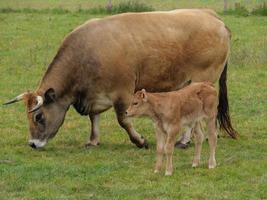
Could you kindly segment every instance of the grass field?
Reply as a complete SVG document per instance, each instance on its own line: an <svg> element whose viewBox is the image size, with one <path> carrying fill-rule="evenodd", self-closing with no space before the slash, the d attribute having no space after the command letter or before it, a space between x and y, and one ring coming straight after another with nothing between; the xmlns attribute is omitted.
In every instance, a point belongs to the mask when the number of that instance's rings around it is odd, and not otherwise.
<svg viewBox="0 0 267 200"><path fill-rule="evenodd" d="M101 114L101 147L88 150L83 146L87 140L89 131L88 121L86 117L80 117L72 108L68 113L64 123L57 136L42 150L33 150L27 145L28 135L28 127L24 105L20 103L7 107L0 106L0 199L34 200L39 199L132 199L249 199L267 199L267 59L267 17L257 17L253 16L245 17L223 16L224 21L232 31L232 49L228 80L229 95L233 124L242 136L236 141L223 136L218 140L217 157L218 167L213 170L207 170L208 144L204 144L201 168L192 169L193 147L186 150L175 150L174 161L174 176L165 178L163 172L156 175L152 172L155 160L155 140L153 127L150 120L135 120L135 126L138 131L147 138L150 144L150 150L138 149L129 141L127 136L117 123L113 110ZM63 14L19 13L0 13L0 104L23 91L35 89L65 35L78 25L91 18L102 17L93 15L73 13ZM43 7L58 6L75 7L74 1L63 2L49 0ZM0 7L18 7L22 5L21 1L4 1L0 1ZM157 9L166 9L171 8L175 1L167 0L162 6L158 0L154 2ZM27 1L26 6L34 6L45 1ZM168 7L164 4L169 1ZM81 4L86 2L79 0Z"/></svg>
<svg viewBox="0 0 267 200"><path fill-rule="evenodd" d="M90 9L95 7L107 5L108 0L67 0L69 1L61 0L28 0L24 1L18 0L0 0L0 8L7 8L20 9L27 8L38 9L57 8L61 8L73 11L81 8L84 9ZM222 11L224 6L223 0L220 1L216 0L135 0L135 1L153 6L157 10L167 10L181 8L194 8L205 7L214 9L218 11ZM249 10L260 4L267 1L265 0L239 0L240 4L246 6ZM233 8L236 1L234 0L228 0L228 7ZM112 3L115 5L121 2L125 2L127 0L112 0Z"/></svg>

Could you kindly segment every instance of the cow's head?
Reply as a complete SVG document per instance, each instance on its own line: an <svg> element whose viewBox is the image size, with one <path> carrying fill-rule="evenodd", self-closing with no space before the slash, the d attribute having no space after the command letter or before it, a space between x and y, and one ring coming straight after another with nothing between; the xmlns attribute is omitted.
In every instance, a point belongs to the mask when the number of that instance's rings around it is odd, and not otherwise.
<svg viewBox="0 0 267 200"><path fill-rule="evenodd" d="M39 92L28 93L24 93L9 101L5 105L17 102L17 101L24 100L27 108L27 112L29 123L30 136L29 139L29 145L33 148L39 148L44 147L49 139L53 138L56 134L59 128L62 124L64 120L65 114L68 108L61 100L57 99L56 93L55 93L54 89L50 88L42 94L37 93Z"/></svg>
<svg viewBox="0 0 267 200"><path fill-rule="evenodd" d="M134 117L134 116L138 117L141 116L145 116L149 115L150 110L149 109L148 99L147 94L145 90L145 89L140 90L142 91L137 91L134 95L134 96L130 105L126 112L126 116L130 117Z"/></svg>

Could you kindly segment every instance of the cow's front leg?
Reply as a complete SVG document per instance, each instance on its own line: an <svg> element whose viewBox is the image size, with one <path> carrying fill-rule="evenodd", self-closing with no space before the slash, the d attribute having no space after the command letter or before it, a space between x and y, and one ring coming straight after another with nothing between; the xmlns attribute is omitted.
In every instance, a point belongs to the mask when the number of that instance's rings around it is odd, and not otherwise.
<svg viewBox="0 0 267 200"><path fill-rule="evenodd" d="M89 114L89 116L91 123L91 134L89 139L85 146L87 148L94 147L98 145L99 145L99 120L100 114Z"/></svg>
<svg viewBox="0 0 267 200"><path fill-rule="evenodd" d="M178 141L176 142L175 147L182 149L184 149L188 148L188 147L190 143L192 131L192 128L188 128L185 133L183 133Z"/></svg>
<svg viewBox="0 0 267 200"><path fill-rule="evenodd" d="M141 148L148 148L148 144L146 140L136 132L130 120L126 116L126 111L128 103L124 101L121 99L120 99L114 102L114 108L116 112L117 118L118 121L121 127L125 129L128 134L131 141L133 143L138 147Z"/></svg>

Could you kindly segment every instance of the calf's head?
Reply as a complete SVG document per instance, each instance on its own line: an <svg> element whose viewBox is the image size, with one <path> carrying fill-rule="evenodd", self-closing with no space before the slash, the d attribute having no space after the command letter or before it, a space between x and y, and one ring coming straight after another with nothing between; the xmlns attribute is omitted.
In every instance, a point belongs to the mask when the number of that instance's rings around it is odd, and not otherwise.
<svg viewBox="0 0 267 200"><path fill-rule="evenodd" d="M50 88L42 94L36 93L24 93L9 101L5 105L17 102L17 101L24 100L27 108L27 114L29 122L29 128L30 132L29 141L29 145L33 148L39 148L44 147L49 139L53 138L56 134L59 128L62 124L64 120L65 114L68 108L63 102L58 100L56 95L54 89Z"/></svg>
<svg viewBox="0 0 267 200"><path fill-rule="evenodd" d="M131 117L147 116L149 113L149 108L148 97L146 92L145 89L140 90L142 91L137 91L134 95L130 105L126 111L126 116Z"/></svg>

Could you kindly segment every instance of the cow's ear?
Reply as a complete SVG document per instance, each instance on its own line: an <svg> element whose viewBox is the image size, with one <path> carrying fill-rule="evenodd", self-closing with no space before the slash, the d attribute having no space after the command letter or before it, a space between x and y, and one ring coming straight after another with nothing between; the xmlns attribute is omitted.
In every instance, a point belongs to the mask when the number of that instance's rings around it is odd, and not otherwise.
<svg viewBox="0 0 267 200"><path fill-rule="evenodd" d="M143 101L146 102L147 102L147 96L146 91L147 90L143 89L141 91L141 96Z"/></svg>
<svg viewBox="0 0 267 200"><path fill-rule="evenodd" d="M49 88L45 93L44 95L45 99L45 103L48 104L54 102L55 102L56 98L55 90L53 88Z"/></svg>

